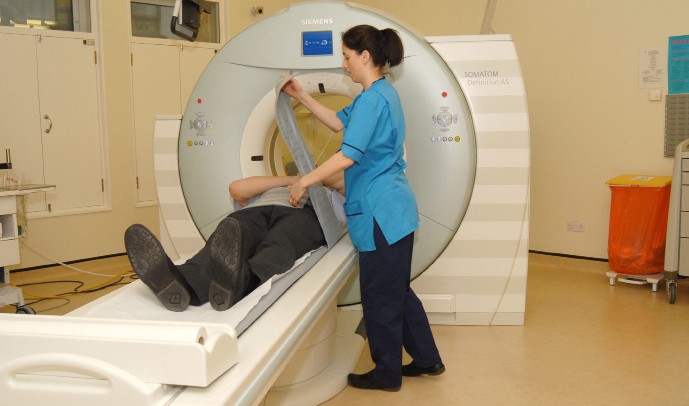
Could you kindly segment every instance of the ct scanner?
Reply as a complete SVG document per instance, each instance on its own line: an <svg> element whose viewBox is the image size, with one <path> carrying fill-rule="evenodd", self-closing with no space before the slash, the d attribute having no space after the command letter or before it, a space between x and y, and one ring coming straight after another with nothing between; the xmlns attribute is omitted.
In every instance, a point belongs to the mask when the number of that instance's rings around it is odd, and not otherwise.
<svg viewBox="0 0 689 406"><path fill-rule="evenodd" d="M341 106L362 90L341 72L341 33L356 24L396 28L405 45L405 61L387 75L401 96L407 125L406 153L408 177L417 197L421 224L415 238L412 286L422 300L432 323L463 325L520 325L524 323L528 245L529 179L529 125L525 93L516 51L509 35L422 37L381 12L342 2L312 2L296 4L254 24L230 40L209 63L193 91L183 116L158 116L154 141L156 177L161 213L161 236L167 252L177 261L193 255L231 208L226 186L234 179L255 175L283 174L289 171L291 159L282 142L275 122L276 100L275 83L281 73L290 71L310 93ZM249 322L233 319L233 309L221 313L202 307L179 313L166 312L140 282L131 284L65 316L63 329L82 340L92 335L89 323L114 323L132 353L148 353L151 343L162 345L156 329L170 338L164 341L172 353L129 361L120 357L103 357L97 370L88 371L97 355L84 354L65 337L64 352L75 355L67 361L53 348L41 362L40 351L51 344L36 335L35 328L18 326L2 336L17 340L31 338L35 350L12 357L0 350L0 389L15 401L55 401L57 395L77 404L114 404L125 398L128 404L318 404L337 394L346 384L346 374L354 369L364 344L360 331L361 314L357 310L356 252L346 235L330 247L324 247L306 257L300 274L273 282L279 293ZM110 383L107 387L65 390L24 378L34 373L66 380L75 373ZM168 369L181 369L180 377L141 377L130 364L149 358L152 364L166 363ZM332 148L332 135L307 126L303 132L316 162L323 151ZM184 365L198 363L203 379L185 382ZM108 344L99 336L103 351L119 352L117 338ZM194 346L197 355L177 360L173 354ZM247 299L259 303L271 294L263 292ZM312 121L294 106L298 122ZM31 316L37 321L50 316Z"/></svg>

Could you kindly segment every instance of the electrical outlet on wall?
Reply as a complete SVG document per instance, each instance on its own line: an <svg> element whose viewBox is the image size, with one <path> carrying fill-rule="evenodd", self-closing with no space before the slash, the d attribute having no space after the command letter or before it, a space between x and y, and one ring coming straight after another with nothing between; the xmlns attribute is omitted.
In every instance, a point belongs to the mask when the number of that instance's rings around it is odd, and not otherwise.
<svg viewBox="0 0 689 406"><path fill-rule="evenodd" d="M583 221L579 220L568 220L567 225L567 231L572 232L584 232L585 230L585 224Z"/></svg>

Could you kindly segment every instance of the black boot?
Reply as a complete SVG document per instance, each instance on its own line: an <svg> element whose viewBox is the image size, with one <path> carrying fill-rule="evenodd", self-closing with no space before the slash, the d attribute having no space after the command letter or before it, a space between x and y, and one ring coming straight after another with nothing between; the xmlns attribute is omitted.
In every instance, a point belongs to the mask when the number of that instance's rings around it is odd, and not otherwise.
<svg viewBox="0 0 689 406"><path fill-rule="evenodd" d="M236 219L228 217L221 221L209 240L209 244L212 263L212 279L209 289L209 302L214 309L220 311L226 310L241 300L245 295L251 280L251 272L246 261L242 256L241 243L241 226Z"/></svg>
<svg viewBox="0 0 689 406"><path fill-rule="evenodd" d="M169 266L175 267L164 251L163 247L153 233L141 224L134 224L125 231L125 245L128 257L135 273L155 294L161 303L168 309L172 311L183 311L189 306L191 298L191 289L178 272Z"/></svg>

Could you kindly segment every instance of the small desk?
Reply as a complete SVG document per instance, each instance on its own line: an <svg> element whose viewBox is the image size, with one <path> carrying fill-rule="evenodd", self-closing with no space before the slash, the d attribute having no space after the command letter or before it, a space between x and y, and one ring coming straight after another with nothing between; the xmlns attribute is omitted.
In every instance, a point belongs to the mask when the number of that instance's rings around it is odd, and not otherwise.
<svg viewBox="0 0 689 406"><path fill-rule="evenodd" d="M21 289L10 285L10 273L4 268L8 265L20 263L19 246L19 239L17 223L17 206L16 202L17 198L29 194L39 192L43 192L56 189L54 185L29 184L16 187L0 187L0 306L13 304L17 303L17 313L36 313L29 307L24 305L23 295Z"/></svg>

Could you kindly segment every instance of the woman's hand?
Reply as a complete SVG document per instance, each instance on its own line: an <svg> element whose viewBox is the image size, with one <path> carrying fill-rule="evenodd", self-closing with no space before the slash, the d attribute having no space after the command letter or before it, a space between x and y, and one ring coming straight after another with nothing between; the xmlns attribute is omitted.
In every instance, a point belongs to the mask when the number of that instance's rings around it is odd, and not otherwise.
<svg viewBox="0 0 689 406"><path fill-rule="evenodd" d="M282 89L285 93L301 103L305 107L330 129L335 132L343 130L344 126L342 122L335 112L329 108L323 105L315 99L309 93L305 91L298 81L293 78L283 85Z"/></svg>
<svg viewBox="0 0 689 406"><path fill-rule="evenodd" d="M286 83L283 87L282 90L290 96L295 99L299 100L298 95L299 97L299 93L303 91L303 89L299 83L294 79L292 79Z"/></svg>
<svg viewBox="0 0 689 406"><path fill-rule="evenodd" d="M301 178L298 178L293 184L289 186L290 192L290 205L296 207L300 207L299 203L305 192L306 188L303 183Z"/></svg>

